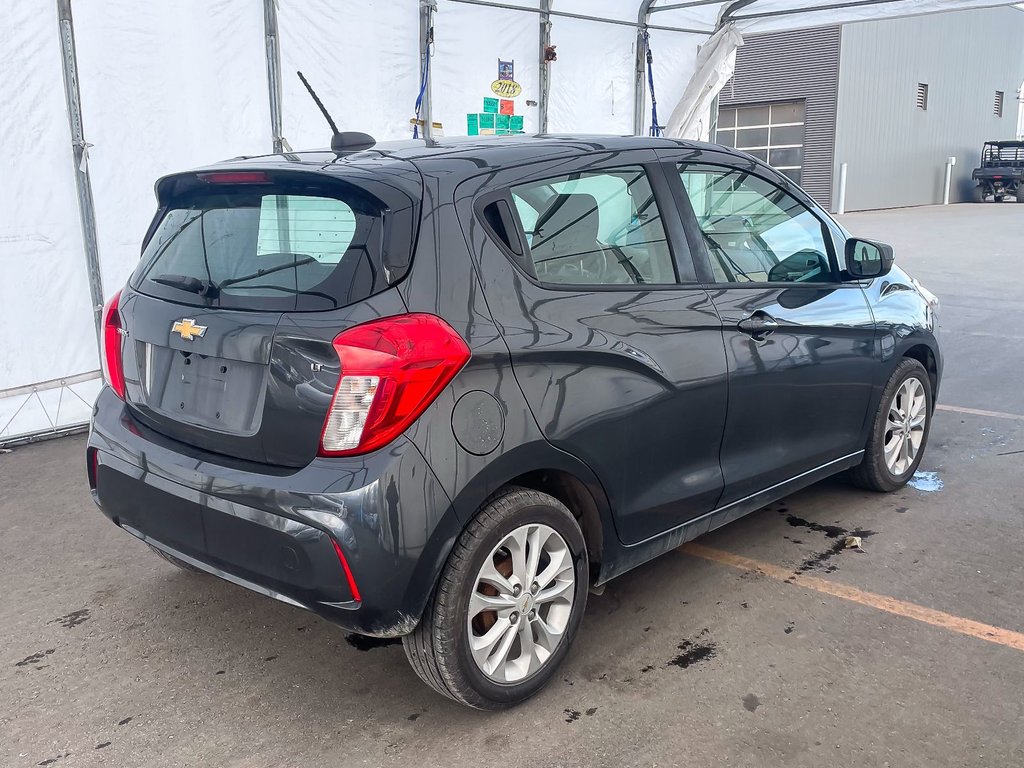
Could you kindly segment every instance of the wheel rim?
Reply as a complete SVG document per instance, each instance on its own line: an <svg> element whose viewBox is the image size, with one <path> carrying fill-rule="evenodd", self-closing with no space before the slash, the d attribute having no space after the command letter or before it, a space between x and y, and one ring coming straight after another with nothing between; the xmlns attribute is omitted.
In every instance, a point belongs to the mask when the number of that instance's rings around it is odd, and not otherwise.
<svg viewBox="0 0 1024 768"><path fill-rule="evenodd" d="M469 603L467 625L471 654L477 666L486 677L498 683L515 683L523 681L538 672L554 654L568 627L575 597L575 570L572 554L564 539L553 529L543 524L528 524L513 530L493 549L478 572Z"/></svg>
<svg viewBox="0 0 1024 768"><path fill-rule="evenodd" d="M903 382L897 390L889 405L884 442L884 456L887 469L895 476L900 476L908 472L915 462L923 442L927 417L927 399L922 381L915 377L910 377Z"/></svg>

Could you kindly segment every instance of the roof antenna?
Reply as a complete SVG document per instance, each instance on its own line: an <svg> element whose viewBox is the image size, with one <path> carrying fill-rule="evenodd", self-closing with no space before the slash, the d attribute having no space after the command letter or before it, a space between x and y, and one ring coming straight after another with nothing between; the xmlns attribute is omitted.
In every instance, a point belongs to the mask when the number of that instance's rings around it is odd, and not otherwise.
<svg viewBox="0 0 1024 768"><path fill-rule="evenodd" d="M321 101L301 71L297 71L298 76L319 109L327 121L332 131L331 150L339 154L359 151L371 148L376 143L374 138L366 133L356 132L339 132L337 126Z"/></svg>

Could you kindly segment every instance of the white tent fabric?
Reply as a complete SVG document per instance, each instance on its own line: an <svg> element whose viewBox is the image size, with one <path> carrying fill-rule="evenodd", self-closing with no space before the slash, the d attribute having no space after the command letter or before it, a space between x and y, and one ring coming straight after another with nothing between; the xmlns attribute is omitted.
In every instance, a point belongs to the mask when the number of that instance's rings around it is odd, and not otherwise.
<svg viewBox="0 0 1024 768"><path fill-rule="evenodd" d="M734 74L737 50L743 43L743 39L733 23L729 23L714 34L702 48L694 65L694 70L684 93L670 116L664 134L670 137L697 140L708 140L710 131L709 122L711 106L717 95Z"/></svg>
<svg viewBox="0 0 1024 768"><path fill-rule="evenodd" d="M731 21L740 34L892 16L1011 4L1002 0L689 0L499 0L442 0L107 0L20 0L10 6L0 30L0 130L6 144L0 166L0 296L9 330L0 336L0 442L85 422L98 387L98 353L77 185L88 177L74 163L62 72L62 34L58 8L73 6L77 73L95 212L102 294L110 297L129 276L154 209L153 183L160 175L232 156L272 151L273 133L268 73L268 20L276 14L282 91L280 131L294 149L327 144L328 129L294 74L301 68L343 128L368 131L381 140L409 137L421 72L420 22L423 6L433 6L432 116L448 136L467 133L467 114L480 111L501 59L515 61L515 77L524 90L514 103L528 133L542 128L542 67L548 67L547 125L551 132L632 133L637 123L645 134L651 121L646 72L637 68L639 29L648 29L661 120L676 134L706 128L708 104L728 72L728 49L698 53L716 30ZM541 9L550 7L550 42L557 47L557 62L540 64ZM643 84L641 117L634 116L638 73Z"/></svg>

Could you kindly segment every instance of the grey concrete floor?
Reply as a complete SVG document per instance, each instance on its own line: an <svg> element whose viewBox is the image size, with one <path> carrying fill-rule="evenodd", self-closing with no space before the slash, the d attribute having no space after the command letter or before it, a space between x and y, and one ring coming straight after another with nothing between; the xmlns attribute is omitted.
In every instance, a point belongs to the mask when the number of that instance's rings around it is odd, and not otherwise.
<svg viewBox="0 0 1024 768"><path fill-rule="evenodd" d="M0 766L446 766L982 766L999 768L1024 765L1024 651L759 573L675 551L611 583L602 597L592 596L575 648L552 686L513 711L489 715L454 706L419 683L396 644L359 649L340 631L315 617L217 580L179 572L110 524L91 504L84 477L83 437L20 448L0 459ZM939 410L922 469L936 472L943 489L874 495L828 480L701 539L699 543L793 572L834 544L814 524L873 530L863 553L840 551L815 575L859 595L881 595L1019 633L1024 631L1024 419ZM855 233L893 242L901 262L942 298L946 372L941 405L1024 416L1024 282L1021 258L1024 206L988 204L849 215L843 221Z"/></svg>

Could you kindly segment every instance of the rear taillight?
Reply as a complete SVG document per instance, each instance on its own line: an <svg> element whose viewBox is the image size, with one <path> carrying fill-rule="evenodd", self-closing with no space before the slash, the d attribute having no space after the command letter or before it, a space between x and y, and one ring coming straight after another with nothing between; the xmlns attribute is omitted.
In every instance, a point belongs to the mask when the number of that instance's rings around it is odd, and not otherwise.
<svg viewBox="0 0 1024 768"><path fill-rule="evenodd" d="M386 445L410 426L450 382L470 358L470 351L464 340L442 319L429 314L408 314L370 322L342 332L332 341L341 363L340 376L324 426L319 453L323 456L345 456L363 454Z"/></svg>
<svg viewBox="0 0 1024 768"><path fill-rule="evenodd" d="M102 344L102 371L105 382L112 388L119 398L125 399L125 383L122 356L122 348L124 329L118 309L120 290L108 300L103 309Z"/></svg>

